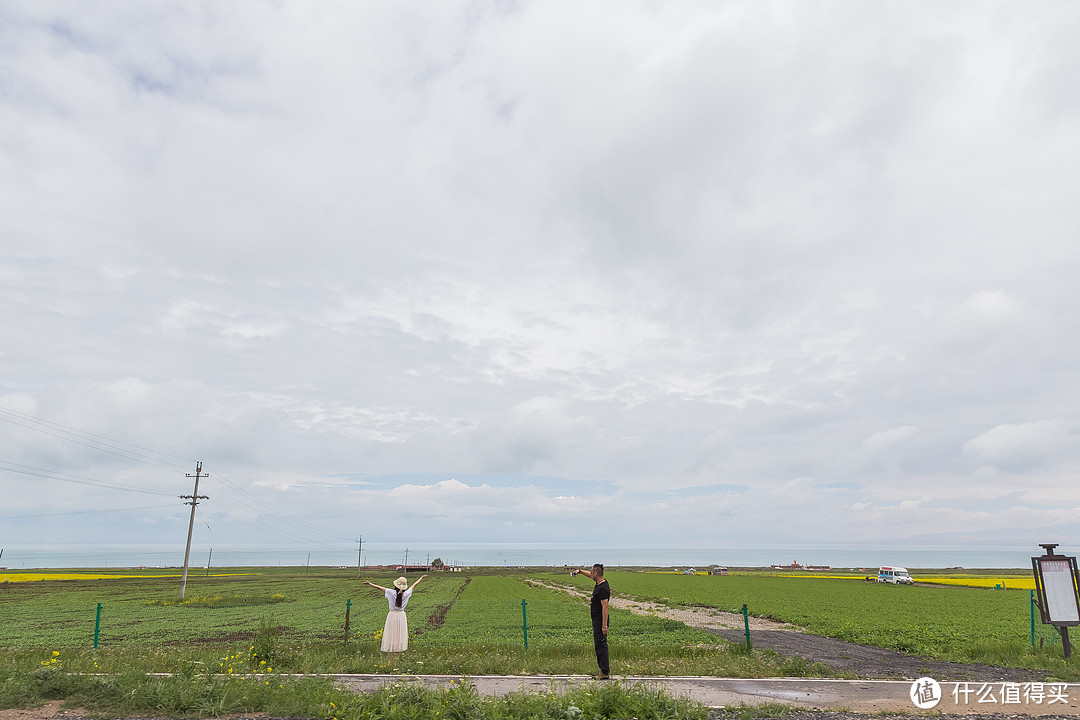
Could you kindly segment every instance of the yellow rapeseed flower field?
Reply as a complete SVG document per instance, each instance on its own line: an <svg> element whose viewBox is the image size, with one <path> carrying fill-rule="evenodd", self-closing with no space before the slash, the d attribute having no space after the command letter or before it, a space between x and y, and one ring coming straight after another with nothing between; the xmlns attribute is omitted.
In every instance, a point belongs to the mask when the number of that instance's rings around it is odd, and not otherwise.
<svg viewBox="0 0 1080 720"><path fill-rule="evenodd" d="M960 575L952 576L924 575L913 575L913 581L922 583L982 588L994 588L1000 584L1007 589L1016 589L1035 590L1035 582L1033 577L1019 577L1011 576L1006 578L968 577ZM797 575L786 575L782 577L829 579L842 579L865 580L864 576L820 574L801 574Z"/></svg>
<svg viewBox="0 0 1080 720"><path fill-rule="evenodd" d="M912 578L917 582L984 588L994 588L999 585L1003 585L1006 589L1016 589L1035 590L1035 584L1034 577L1023 578L1019 577L998 578L954 577L924 576L916 576Z"/></svg>
<svg viewBox="0 0 1080 720"><path fill-rule="evenodd" d="M180 577L180 575L163 576L159 575L127 575L105 574L79 574L57 573L18 573L16 574L0 574L0 582L30 582L50 580L86 580L109 579L136 578L163 577Z"/></svg>
<svg viewBox="0 0 1080 720"><path fill-rule="evenodd" d="M78 573L9 573L0 575L0 583L9 582L29 582L53 580L87 580L110 579L155 578L180 578L181 574L159 575L98 574ZM239 575L258 574L256 573L231 573L219 575L214 573L211 577L221 577Z"/></svg>

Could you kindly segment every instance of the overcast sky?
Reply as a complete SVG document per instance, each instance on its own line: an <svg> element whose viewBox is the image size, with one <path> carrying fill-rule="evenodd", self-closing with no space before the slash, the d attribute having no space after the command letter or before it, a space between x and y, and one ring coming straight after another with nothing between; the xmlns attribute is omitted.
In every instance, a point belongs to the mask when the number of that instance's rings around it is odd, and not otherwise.
<svg viewBox="0 0 1080 720"><path fill-rule="evenodd" d="M196 459L210 471L200 518L220 543L306 539L348 547L357 534L376 542L564 542L732 547L762 543L894 542L989 545L1080 544L1080 42L1080 6L1073 2L184 2L30 2L0 4L0 543L173 542L183 534Z"/></svg>

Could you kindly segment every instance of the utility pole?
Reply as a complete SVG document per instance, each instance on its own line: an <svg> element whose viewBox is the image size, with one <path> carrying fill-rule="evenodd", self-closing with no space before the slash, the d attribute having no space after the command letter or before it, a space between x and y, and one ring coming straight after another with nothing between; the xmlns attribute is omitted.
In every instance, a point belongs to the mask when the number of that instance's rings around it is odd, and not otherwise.
<svg viewBox="0 0 1080 720"><path fill-rule="evenodd" d="M358 581L361 577L362 561L362 535L357 541L359 545L358 552L358 573L357 577Z"/></svg>
<svg viewBox="0 0 1080 720"><path fill-rule="evenodd" d="M407 574L408 568L408 548L406 548L405 551L405 560L403 568L403 574Z"/></svg>
<svg viewBox="0 0 1080 720"><path fill-rule="evenodd" d="M197 463L195 475L187 474L186 477L194 477L195 480L193 494L178 496L182 499L189 499L190 501L183 504L191 504L191 511L187 539L179 598L183 600L185 596L186 584L187 580L191 542L196 509L199 499L208 499L208 496L198 494L198 487L200 478L209 475L203 475L201 471L202 464L201 461Z"/></svg>

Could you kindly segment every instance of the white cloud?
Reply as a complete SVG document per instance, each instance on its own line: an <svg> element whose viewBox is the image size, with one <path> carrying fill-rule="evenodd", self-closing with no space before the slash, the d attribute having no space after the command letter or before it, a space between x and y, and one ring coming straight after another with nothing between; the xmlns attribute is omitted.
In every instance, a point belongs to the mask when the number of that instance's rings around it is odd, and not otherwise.
<svg viewBox="0 0 1080 720"><path fill-rule="evenodd" d="M1065 3L1027 10L970 4L903 7L606 4L573 7L533 2L505 7L319 5L93 8L14 4L0 9L0 196L5 242L0 254L0 406L180 457L205 459L279 506L341 526L390 501L413 532L490 539L649 535L669 543L781 534L794 540L938 536L947 529L1069 528L1075 458L1071 416L1077 402L1077 294L1078 105L1060 90L1080 62L1080 18ZM9 422L0 459L61 471L136 477L142 466ZM585 530L577 523L596 506L622 519ZM32 505L38 494L15 477L11 501Z"/></svg>
<svg viewBox="0 0 1080 720"><path fill-rule="evenodd" d="M907 425L899 427L885 430L870 435L864 442L865 447L871 451L884 451L904 443L916 435L919 431L918 427L911 425Z"/></svg>
<svg viewBox="0 0 1080 720"><path fill-rule="evenodd" d="M1054 465L1064 458L1075 457L1077 434L1070 424L1061 420L1044 420L1023 423L999 425L973 438L963 445L964 453L996 468L1012 471L1020 471Z"/></svg>

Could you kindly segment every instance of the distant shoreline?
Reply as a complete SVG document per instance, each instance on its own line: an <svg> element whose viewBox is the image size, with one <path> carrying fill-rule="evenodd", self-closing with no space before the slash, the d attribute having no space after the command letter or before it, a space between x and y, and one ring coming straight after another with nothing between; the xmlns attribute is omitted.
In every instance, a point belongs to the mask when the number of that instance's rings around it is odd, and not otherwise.
<svg viewBox="0 0 1080 720"><path fill-rule="evenodd" d="M408 565L424 566L439 558L446 565L469 567L584 567L599 561L609 567L644 568L706 568L714 566L763 569L774 565L837 569L875 569L883 565L901 566L917 572L924 569L1031 569L1031 558L1043 553L1034 541L1031 547L976 547L901 545L786 546L708 547L677 548L525 543L392 543L364 542L362 549L344 542L338 547L219 545L212 548L203 541L192 545L190 567L340 567ZM14 570L36 568L180 568L184 560L184 547L181 537L177 543L148 545L93 544L77 545L6 545L0 558L0 566ZM1075 550L1062 545L1061 552L1074 555Z"/></svg>
<svg viewBox="0 0 1080 720"><path fill-rule="evenodd" d="M359 572L365 575L467 572L560 572L571 566L553 565L520 565L510 566L474 565L440 570L426 567L413 566L405 570L398 566L388 565L353 567L334 565L232 565L211 568L189 567L189 576L217 576L262 572L355 573ZM50 574L95 575L121 574L137 577L141 575L148 577L180 577L183 568L179 566L119 566L51 567L0 568L0 574ZM813 570L779 569L763 566L727 566L728 574L757 573L778 576L798 576L839 574L857 579L866 575L876 575L877 567L835 568ZM1010 576L1028 576L1032 572L1030 568L967 568L955 567L921 568L915 571L921 575L952 574L983 576L1003 575ZM694 568L695 573L686 573L685 569L692 566L624 566L607 566L609 571L632 571L682 574L709 575L710 568Z"/></svg>

